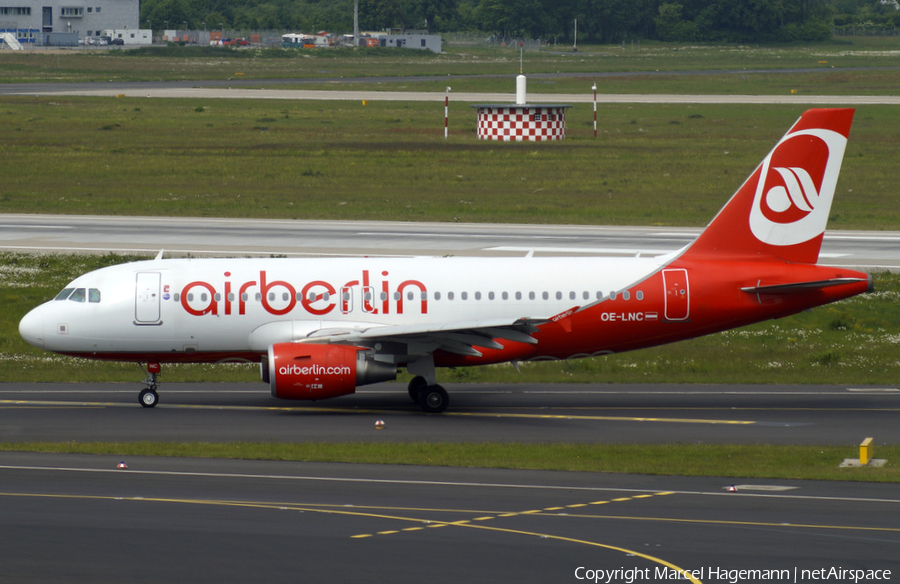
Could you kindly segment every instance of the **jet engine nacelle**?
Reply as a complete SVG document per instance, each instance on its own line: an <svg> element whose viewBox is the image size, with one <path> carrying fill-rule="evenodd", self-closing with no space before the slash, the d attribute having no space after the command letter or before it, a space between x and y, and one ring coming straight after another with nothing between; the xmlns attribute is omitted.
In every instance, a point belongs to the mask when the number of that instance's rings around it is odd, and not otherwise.
<svg viewBox="0 0 900 584"><path fill-rule="evenodd" d="M396 379L396 365L375 361L367 357L365 349L353 346L339 345L294 343L272 344L268 349L268 360L261 364L262 380L270 384L272 395L276 398L302 400L319 400L353 393L357 386Z"/></svg>

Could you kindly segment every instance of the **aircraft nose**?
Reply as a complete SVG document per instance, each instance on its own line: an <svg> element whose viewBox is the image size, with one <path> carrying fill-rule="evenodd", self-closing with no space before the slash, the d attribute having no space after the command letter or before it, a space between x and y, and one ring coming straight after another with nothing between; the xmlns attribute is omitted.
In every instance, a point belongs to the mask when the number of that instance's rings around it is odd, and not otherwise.
<svg viewBox="0 0 900 584"><path fill-rule="evenodd" d="M22 318L19 324L19 330L20 334L25 341L34 346L41 348L44 346L44 320L43 315L39 309L33 309Z"/></svg>

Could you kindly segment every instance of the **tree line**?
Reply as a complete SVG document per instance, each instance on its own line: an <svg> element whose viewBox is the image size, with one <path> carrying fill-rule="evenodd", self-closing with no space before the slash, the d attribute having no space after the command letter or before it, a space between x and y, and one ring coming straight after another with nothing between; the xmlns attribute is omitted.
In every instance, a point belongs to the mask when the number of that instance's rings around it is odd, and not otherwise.
<svg viewBox="0 0 900 584"><path fill-rule="evenodd" d="M476 31L509 38L554 39L562 43L572 42L576 27L579 42L615 43L630 39L651 39L667 41L726 42L804 41L829 39L833 26L863 24L895 27L900 24L900 6L896 0L359 0L359 22L361 30L379 31L393 28L426 30L430 33ZM141 26L155 29L172 28L245 30L350 31L353 25L353 0L141 0Z"/></svg>

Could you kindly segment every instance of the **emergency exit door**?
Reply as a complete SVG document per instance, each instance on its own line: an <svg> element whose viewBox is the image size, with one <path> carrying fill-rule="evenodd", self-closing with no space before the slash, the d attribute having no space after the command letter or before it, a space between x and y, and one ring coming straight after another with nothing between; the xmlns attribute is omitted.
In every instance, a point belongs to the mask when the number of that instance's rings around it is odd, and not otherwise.
<svg viewBox="0 0 900 584"><path fill-rule="evenodd" d="M664 319L671 321L683 321L688 319L689 315L689 286L687 269L664 269L663 274L665 296Z"/></svg>
<svg viewBox="0 0 900 584"><path fill-rule="evenodd" d="M161 276L159 272L139 272L136 276L135 307L135 324L144 325L160 324L160 290Z"/></svg>

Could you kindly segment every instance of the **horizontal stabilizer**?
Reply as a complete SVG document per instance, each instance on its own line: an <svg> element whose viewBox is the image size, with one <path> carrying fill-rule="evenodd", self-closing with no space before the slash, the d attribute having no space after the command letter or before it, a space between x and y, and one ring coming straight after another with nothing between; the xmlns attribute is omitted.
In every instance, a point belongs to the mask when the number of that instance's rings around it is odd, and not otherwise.
<svg viewBox="0 0 900 584"><path fill-rule="evenodd" d="M770 285L761 285L741 288L742 291L753 294L788 294L798 292L804 292L809 290L862 282L867 280L860 278L835 278L833 279ZM869 276L869 289L872 290L872 280Z"/></svg>

